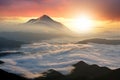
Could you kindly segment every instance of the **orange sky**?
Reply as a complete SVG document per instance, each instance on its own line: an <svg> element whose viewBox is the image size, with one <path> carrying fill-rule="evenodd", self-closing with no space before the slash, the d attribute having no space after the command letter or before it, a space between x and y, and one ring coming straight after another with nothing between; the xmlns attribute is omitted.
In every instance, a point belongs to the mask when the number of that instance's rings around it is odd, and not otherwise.
<svg viewBox="0 0 120 80"><path fill-rule="evenodd" d="M17 17L15 16L20 17L38 17L44 14L46 14L53 17L61 17L66 18L75 17L75 16L85 12L86 13L90 14L90 15L96 19L113 20L119 20L120 18L120 10L119 8L120 0L0 0L0 17Z"/></svg>

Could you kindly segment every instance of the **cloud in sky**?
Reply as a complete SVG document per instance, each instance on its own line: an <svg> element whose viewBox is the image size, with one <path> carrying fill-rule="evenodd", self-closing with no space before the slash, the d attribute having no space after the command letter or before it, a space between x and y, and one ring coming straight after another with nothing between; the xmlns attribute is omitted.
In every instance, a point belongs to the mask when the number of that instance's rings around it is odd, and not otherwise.
<svg viewBox="0 0 120 80"><path fill-rule="evenodd" d="M120 19L120 8L119 10L120 5L118 4L120 4L120 0L0 0L0 16L39 16L43 14L48 14L53 16L62 17L69 17L73 15L81 13L83 11L85 11L97 16L101 16L98 18L105 19L113 19L117 20Z"/></svg>

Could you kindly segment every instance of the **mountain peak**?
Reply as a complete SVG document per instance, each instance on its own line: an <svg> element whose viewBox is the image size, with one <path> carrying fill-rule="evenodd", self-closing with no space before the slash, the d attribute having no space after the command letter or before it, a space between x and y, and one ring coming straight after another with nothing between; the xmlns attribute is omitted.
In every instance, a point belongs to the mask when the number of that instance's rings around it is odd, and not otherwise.
<svg viewBox="0 0 120 80"><path fill-rule="evenodd" d="M43 15L39 18L43 18L41 17L45 18L43 17L49 18L51 18L47 15Z"/></svg>
<svg viewBox="0 0 120 80"><path fill-rule="evenodd" d="M26 22L28 23L37 24L35 23L44 22L55 22L52 18L47 15L44 15L36 19L31 19L28 21Z"/></svg>
<svg viewBox="0 0 120 80"><path fill-rule="evenodd" d="M52 21L54 20L47 15L44 15L38 18L40 20L47 21L50 20L48 21Z"/></svg>
<svg viewBox="0 0 120 80"><path fill-rule="evenodd" d="M74 67L81 66L88 66L88 64L83 61L81 61L73 65Z"/></svg>

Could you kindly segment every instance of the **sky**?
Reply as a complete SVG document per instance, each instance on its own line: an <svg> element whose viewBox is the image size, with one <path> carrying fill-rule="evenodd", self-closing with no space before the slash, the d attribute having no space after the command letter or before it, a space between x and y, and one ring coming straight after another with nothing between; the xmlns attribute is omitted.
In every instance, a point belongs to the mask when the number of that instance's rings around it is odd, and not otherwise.
<svg viewBox="0 0 120 80"><path fill-rule="evenodd" d="M101 26L104 27L102 26L108 27L104 29L108 29L114 28L119 29L120 23L120 0L0 0L0 22L6 22L23 23L27 22L30 19L37 18L45 14L51 17L55 20L62 23L68 27L69 28L78 32L80 32L80 30L85 31L93 28L96 27L98 31L100 31L101 28L102 30ZM76 18L80 18L81 15L85 15L84 16L83 20L82 20ZM87 17L89 19L84 19ZM82 27L81 24L84 25ZM89 22L93 21L92 23ZM77 23L82 23L80 24ZM90 25L88 24L90 23Z"/></svg>
<svg viewBox="0 0 120 80"><path fill-rule="evenodd" d="M108 19L113 20L120 20L120 0L0 0L0 17L35 17L40 16L44 14L45 14L55 17L62 17L66 18L73 17L82 13L89 13L92 17L93 15L95 19L110 20Z"/></svg>

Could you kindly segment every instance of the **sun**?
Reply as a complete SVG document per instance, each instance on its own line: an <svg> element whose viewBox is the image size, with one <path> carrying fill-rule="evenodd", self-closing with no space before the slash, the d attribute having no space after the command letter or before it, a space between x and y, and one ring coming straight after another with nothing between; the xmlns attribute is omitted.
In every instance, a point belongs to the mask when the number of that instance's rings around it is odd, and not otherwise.
<svg viewBox="0 0 120 80"><path fill-rule="evenodd" d="M93 21L90 17L86 15L83 15L74 19L72 24L73 24L76 31L79 32L89 32L93 27Z"/></svg>

